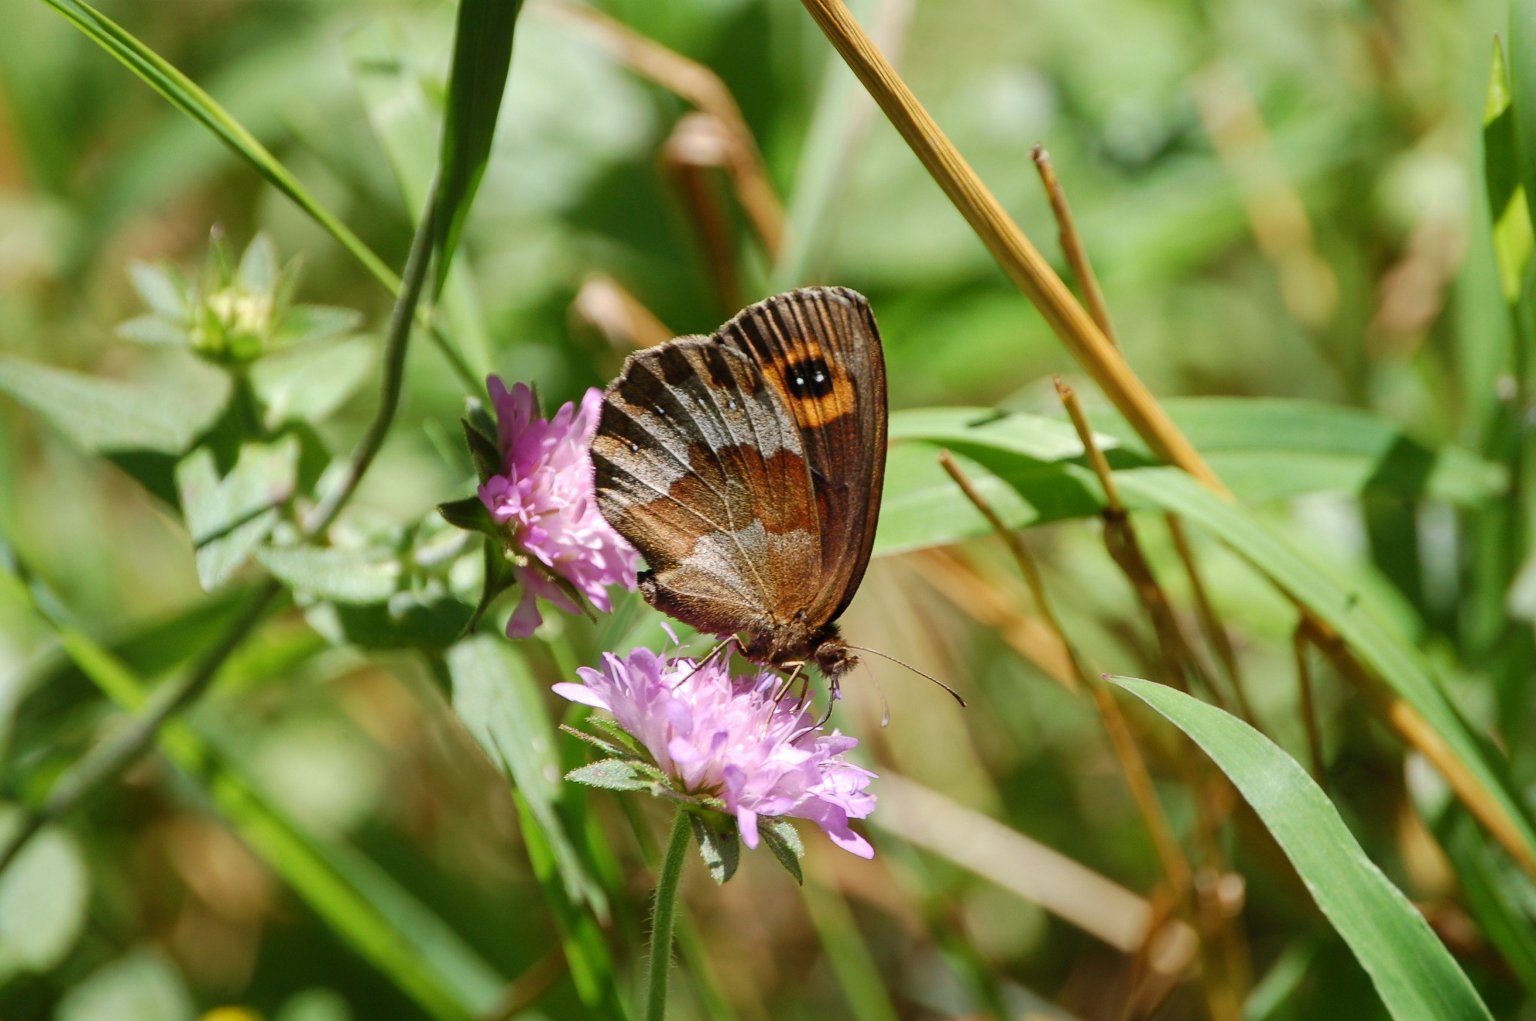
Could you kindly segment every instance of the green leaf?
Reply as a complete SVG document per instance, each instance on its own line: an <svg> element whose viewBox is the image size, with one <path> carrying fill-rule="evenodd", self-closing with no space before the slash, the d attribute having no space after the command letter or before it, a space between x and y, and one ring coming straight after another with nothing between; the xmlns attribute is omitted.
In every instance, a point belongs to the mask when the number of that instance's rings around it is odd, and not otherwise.
<svg viewBox="0 0 1536 1021"><path fill-rule="evenodd" d="M371 374L375 359L373 345L362 337L326 344L316 344L288 348L257 360L250 366L249 377L264 412L265 426L275 432L286 422L318 423L346 401Z"/></svg>
<svg viewBox="0 0 1536 1021"><path fill-rule="evenodd" d="M453 688L454 710L491 760L498 765L520 794L548 842L569 898L589 903L600 915L607 911L606 894L590 877L576 851L556 810L562 796L562 774L555 743L555 731L542 696L527 665L508 639L483 635L470 637L448 649L447 662Z"/></svg>
<svg viewBox="0 0 1536 1021"><path fill-rule="evenodd" d="M360 604L328 601L318 603L306 609L306 619L315 630L335 645L353 645L368 649L409 649L444 650L463 636L474 614L474 607L441 589L431 588L426 591L398 591L381 603Z"/></svg>
<svg viewBox="0 0 1536 1021"><path fill-rule="evenodd" d="M1531 207L1531 197L1536 194L1536 0L1511 0L1510 10L1509 53L1508 66L1512 96L1513 134L1515 142L1515 162L1521 189L1525 194L1528 226L1536 231L1536 208Z"/></svg>
<svg viewBox="0 0 1536 1021"><path fill-rule="evenodd" d="M384 603L399 587L404 570L392 551L376 549L358 550L300 546L278 547L264 546L255 551L257 560L278 579L296 592L326 600L351 604Z"/></svg>
<svg viewBox="0 0 1536 1021"><path fill-rule="evenodd" d="M438 1021L467 1021L484 1015L498 1001L506 981L469 948L451 928L373 863L345 845L326 845L304 830L269 801L224 754L187 723L173 718L160 729L159 745L171 762L207 793L212 805L232 824L241 837L347 943ZM146 702L148 689L144 681L112 654L70 623L68 613L35 578L25 587L34 608L54 629L66 654L119 709L136 712ZM6 569L25 579L32 575L12 558Z"/></svg>
<svg viewBox="0 0 1536 1021"><path fill-rule="evenodd" d="M441 292L462 227L487 164L509 72L515 23L523 5L521 0L460 0L439 160L435 249L437 264L433 293Z"/></svg>
<svg viewBox="0 0 1536 1021"><path fill-rule="evenodd" d="M177 390L162 384L117 382L0 355L0 390L41 415L76 445L89 452L148 451L180 455L218 416L229 396L230 386L222 373L209 369L188 368L171 381Z"/></svg>
<svg viewBox="0 0 1536 1021"><path fill-rule="evenodd" d="M69 990L59 1003L54 1016L57 1021L99 1021L105 1017L116 1021L192 1021L195 1015L191 996L181 975L169 961L157 951L145 948L135 950L98 968Z"/></svg>
<svg viewBox="0 0 1536 1021"><path fill-rule="evenodd" d="M1522 185L1519 142L1516 137L1515 118L1507 66L1501 40L1494 37L1483 129L1483 160L1485 185L1492 222L1493 242L1501 289L1506 302L1513 304L1518 301L1525 270L1532 254L1533 230L1527 206L1527 193Z"/></svg>
<svg viewBox="0 0 1536 1021"><path fill-rule="evenodd" d="M299 441L290 434L270 444L243 443L233 468L221 475L214 453L206 446L196 449L178 464L176 474L179 497L196 552L199 579L205 589L210 591L225 582L260 546L279 519L280 509L293 495L297 481Z"/></svg>
<svg viewBox="0 0 1536 1021"><path fill-rule="evenodd" d="M804 846L797 828L785 818L759 819L759 833L763 843L773 854L775 858L798 883L803 885L804 879L800 863L805 853Z"/></svg>
<svg viewBox="0 0 1536 1021"><path fill-rule="evenodd" d="M648 790L656 781L655 776L647 776L637 763L617 758L610 758L591 763L570 771L565 776L566 780L594 787L618 791L631 791Z"/></svg>
<svg viewBox="0 0 1536 1021"><path fill-rule="evenodd" d="M1367 857L1325 795L1294 760L1255 729L1216 708L1166 686L1130 678L1110 678L1178 726L1212 758L1243 795L1281 847L1320 908L1366 970L1391 1014L1402 1021L1426 1019L1492 1019L1476 990L1412 904Z"/></svg>
<svg viewBox="0 0 1536 1021"><path fill-rule="evenodd" d="M689 820L703 863L716 883L723 884L733 876L738 868L740 855L740 837L734 819L715 813L702 814L697 812L689 812Z"/></svg>
<svg viewBox="0 0 1536 1021"><path fill-rule="evenodd" d="M1272 399L1191 398L1164 402L1169 414L1243 502L1282 500L1319 492L1384 492L1407 499L1431 498L1472 507L1503 491L1507 480L1503 469L1455 446L1432 451L1408 437L1401 427L1364 412L1307 401ZM939 449L948 448L984 498L1011 528L1095 515L1103 508L1097 481L1080 470L1083 451L1067 423L1036 415L972 408L904 410L891 417L889 456L876 552L887 554L951 542L988 532L990 526L937 463ZM1154 461L1116 416L1106 414L1104 428L1127 438L1098 437L1116 470L1152 465Z"/></svg>
<svg viewBox="0 0 1536 1021"><path fill-rule="evenodd" d="M128 265L130 280L135 291L156 316L174 322L185 318L190 295L188 284L176 268L168 264L154 264L133 260Z"/></svg>
<svg viewBox="0 0 1536 1021"><path fill-rule="evenodd" d="M0 877L0 984L18 973L48 971L64 959L78 940L86 920L90 885L85 860L77 843L68 833L49 827L38 834ZM5 806L0 818L0 844L19 820L12 806Z"/></svg>
<svg viewBox="0 0 1536 1021"><path fill-rule="evenodd" d="M497 527L484 503L478 496L474 496L441 504L437 508L440 515L449 523L458 528L484 534L488 536L494 535ZM499 550L499 540L493 545Z"/></svg>
<svg viewBox="0 0 1536 1021"><path fill-rule="evenodd" d="M1393 617L1369 589L1347 590L1247 510L1217 497L1179 469L1159 468L1120 472L1115 477L1128 504L1171 512L1211 533L1329 625L1373 673L1420 713L1439 738L1462 763L1508 819L1526 847L1536 856L1536 834L1520 796L1513 790L1504 763L1487 743L1474 733L1448 699L1418 645L1383 622Z"/></svg>

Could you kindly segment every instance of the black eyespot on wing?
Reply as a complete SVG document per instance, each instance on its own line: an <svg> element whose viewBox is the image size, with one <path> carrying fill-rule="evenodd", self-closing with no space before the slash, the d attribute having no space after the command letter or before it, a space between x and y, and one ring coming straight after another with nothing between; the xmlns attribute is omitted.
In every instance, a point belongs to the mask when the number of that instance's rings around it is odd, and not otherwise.
<svg viewBox="0 0 1536 1021"><path fill-rule="evenodd" d="M784 374L785 386L794 397L816 399L831 392L835 388L832 372L825 360L820 357L812 357L794 363L787 367Z"/></svg>

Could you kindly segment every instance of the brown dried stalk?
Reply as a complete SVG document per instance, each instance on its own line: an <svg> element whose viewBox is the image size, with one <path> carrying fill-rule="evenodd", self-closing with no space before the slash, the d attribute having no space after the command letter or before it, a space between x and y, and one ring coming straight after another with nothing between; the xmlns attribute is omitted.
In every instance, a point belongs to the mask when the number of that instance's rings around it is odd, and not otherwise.
<svg viewBox="0 0 1536 1021"><path fill-rule="evenodd" d="M730 144L725 165L735 188L737 198L771 262L776 260L783 244L784 209L771 183L762 155L736 101L720 77L708 68L644 36L601 12L558 0L547 0L536 7L570 24L638 72L717 120Z"/></svg>
<svg viewBox="0 0 1536 1021"><path fill-rule="evenodd" d="M611 277L595 272L585 279L571 306L572 316L598 330L613 348L622 352L659 345L676 335L629 291Z"/></svg>
<svg viewBox="0 0 1536 1021"><path fill-rule="evenodd" d="M716 117L702 113L690 113L680 120L662 148L661 163L667 178L679 195L697 234L708 272L724 309L733 310L744 305L742 288L736 265L736 246L724 201L716 189L712 172L729 160L727 132Z"/></svg>
<svg viewBox="0 0 1536 1021"><path fill-rule="evenodd" d="M1189 885L1190 867L1156 796L1148 770L1117 704L1105 689L1104 681L1088 668L1067 635L1055 613L1034 560L1017 531L1010 529L980 493L949 452L940 451L939 462L968 499L984 516L1007 545L1028 585L1039 617L1054 634L1066 651L1075 672L1091 695L1139 811L1157 852L1170 888L1176 896L1182 897Z"/></svg>
<svg viewBox="0 0 1536 1021"><path fill-rule="evenodd" d="M1064 190L1061 186L1048 153L1043 145L1036 143L1031 152L1058 226L1059 241L1072 273L1083 293L1089 312L1110 343L1119 348L1119 341L1112 325L1103 293L1076 228Z"/></svg>

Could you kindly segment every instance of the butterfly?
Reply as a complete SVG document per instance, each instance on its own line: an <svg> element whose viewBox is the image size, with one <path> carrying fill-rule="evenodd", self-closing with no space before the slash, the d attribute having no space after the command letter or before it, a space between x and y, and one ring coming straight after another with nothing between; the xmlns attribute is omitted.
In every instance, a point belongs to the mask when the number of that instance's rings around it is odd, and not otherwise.
<svg viewBox="0 0 1536 1021"><path fill-rule="evenodd" d="M835 624L862 581L871 553L881 498L887 443L886 379L879 332L866 298L845 287L808 287L774 296L744 309L710 336L685 336L631 355L608 388L591 450L598 508L609 524L641 553L650 569L640 575L640 590L651 606L706 633L736 640L747 659L784 669L815 663L835 692L839 678L858 663Z"/></svg>

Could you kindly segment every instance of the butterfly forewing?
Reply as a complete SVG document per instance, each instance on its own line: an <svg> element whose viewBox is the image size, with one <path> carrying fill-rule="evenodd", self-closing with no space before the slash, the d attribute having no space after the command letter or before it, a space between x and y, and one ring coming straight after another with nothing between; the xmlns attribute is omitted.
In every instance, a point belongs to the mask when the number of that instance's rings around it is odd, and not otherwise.
<svg viewBox="0 0 1536 1021"><path fill-rule="evenodd" d="M615 529L642 552L654 576L646 595L660 609L704 631L724 635L765 625L774 608L799 601L822 586L817 504L800 431L752 358L706 337L683 338L633 355L608 391L592 451L599 508Z"/></svg>
<svg viewBox="0 0 1536 1021"><path fill-rule="evenodd" d="M878 517L885 461L887 403L883 357L877 328L866 298L847 288L805 288L765 300L741 312L714 335L718 343L750 356L795 420L814 486L821 546L823 587L808 594L804 606L812 623L824 623L838 617L852 599L867 566Z"/></svg>

